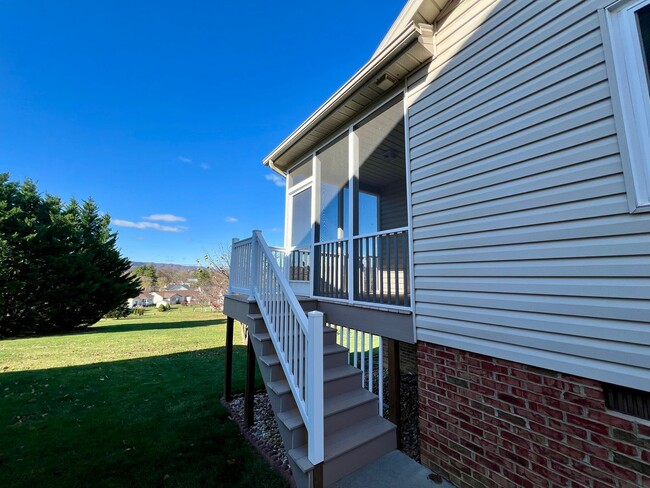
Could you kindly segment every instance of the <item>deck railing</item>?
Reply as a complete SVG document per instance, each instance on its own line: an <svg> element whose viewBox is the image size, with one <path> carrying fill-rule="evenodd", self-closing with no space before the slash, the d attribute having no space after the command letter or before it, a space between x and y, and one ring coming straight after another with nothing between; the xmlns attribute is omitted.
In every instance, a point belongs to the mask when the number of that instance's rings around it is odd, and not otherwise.
<svg viewBox="0 0 650 488"><path fill-rule="evenodd" d="M314 277L314 295L324 297L342 299L347 299L349 295L348 288L348 265L349 259L348 244L348 240L338 240L336 241L314 244L314 263L316 267Z"/></svg>
<svg viewBox="0 0 650 488"><path fill-rule="evenodd" d="M385 305L410 306L409 245L409 237L408 228L400 228L354 238L355 288L354 299L358 301L375 303Z"/></svg>
<svg viewBox="0 0 650 488"><path fill-rule="evenodd" d="M278 265L289 281L310 281L310 250L294 248L287 251L285 248L269 246L269 247L276 260Z"/></svg>
<svg viewBox="0 0 650 488"><path fill-rule="evenodd" d="M310 281L311 259L310 250L300 249L296 248L289 251L286 256L287 275L289 280L294 281Z"/></svg>
<svg viewBox="0 0 650 488"><path fill-rule="evenodd" d="M316 311L305 314L278 262L278 255L271 250L263 238L260 231L254 231L249 243L241 245L234 241L231 262L231 275L238 276L236 286L230 289L234 291L246 289L244 278L249 277L247 293L254 296L266 323L268 331L288 383L308 433L308 459L314 465L320 464L324 457L324 409L323 386L323 314ZM247 263L245 257L250 259Z"/></svg>
<svg viewBox="0 0 650 488"><path fill-rule="evenodd" d="M242 240L233 239L232 243L230 264L229 287L230 292L250 294L251 290L251 267L252 245L252 238Z"/></svg>

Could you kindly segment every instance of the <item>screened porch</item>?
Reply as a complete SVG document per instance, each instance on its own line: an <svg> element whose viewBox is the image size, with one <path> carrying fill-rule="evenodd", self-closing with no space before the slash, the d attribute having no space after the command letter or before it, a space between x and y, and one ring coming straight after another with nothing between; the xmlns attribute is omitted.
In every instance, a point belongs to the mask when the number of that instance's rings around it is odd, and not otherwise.
<svg viewBox="0 0 650 488"><path fill-rule="evenodd" d="M401 95L393 98L363 119L348 127L290 169L287 180L287 206L285 246L281 265L297 293L336 301L370 303L384 306L410 308L411 275L409 253L409 233L404 116L403 99Z"/></svg>

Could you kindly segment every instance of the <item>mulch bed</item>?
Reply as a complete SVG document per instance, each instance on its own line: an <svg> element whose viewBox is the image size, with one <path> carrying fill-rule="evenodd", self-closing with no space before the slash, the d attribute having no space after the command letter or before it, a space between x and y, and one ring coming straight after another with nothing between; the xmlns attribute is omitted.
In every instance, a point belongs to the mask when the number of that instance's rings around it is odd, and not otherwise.
<svg viewBox="0 0 650 488"><path fill-rule="evenodd" d="M291 486L295 486L287 457L268 396L265 390L260 390L254 394L254 423L252 427L246 428L244 422L244 394L235 395L230 403L222 400L222 404L230 411L231 417L239 426L243 436L260 454ZM413 374L402 374L401 379L401 417L402 421L401 450L410 457L418 462L420 461L418 420L419 416L418 403L417 376ZM388 418L388 398L387 373L384 373L384 390L385 400L384 417Z"/></svg>

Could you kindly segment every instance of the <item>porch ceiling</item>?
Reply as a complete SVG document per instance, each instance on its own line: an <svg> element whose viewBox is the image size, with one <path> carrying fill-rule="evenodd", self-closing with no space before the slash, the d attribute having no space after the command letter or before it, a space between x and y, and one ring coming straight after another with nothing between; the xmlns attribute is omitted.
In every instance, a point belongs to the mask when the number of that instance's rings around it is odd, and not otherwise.
<svg viewBox="0 0 650 488"><path fill-rule="evenodd" d="M264 164L280 171L285 171L300 158L341 128L349 124L373 104L386 95L387 91L380 88L377 83L378 78L386 74L396 80L388 90L394 87L410 73L419 67L433 56L433 28L429 25L410 22L400 33L393 36L380 51L328 100L269 155L263 160Z"/></svg>

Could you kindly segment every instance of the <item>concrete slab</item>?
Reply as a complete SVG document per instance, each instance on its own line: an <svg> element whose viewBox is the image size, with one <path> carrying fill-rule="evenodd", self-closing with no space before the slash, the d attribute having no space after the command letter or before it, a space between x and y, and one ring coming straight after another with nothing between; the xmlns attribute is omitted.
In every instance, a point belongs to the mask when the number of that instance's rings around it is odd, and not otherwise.
<svg viewBox="0 0 650 488"><path fill-rule="evenodd" d="M344 478L333 485L332 488L354 488L368 486L375 488L455 488L453 484L445 480L438 484L427 477L433 472L427 468L419 464L400 451L394 450Z"/></svg>

